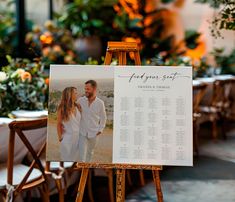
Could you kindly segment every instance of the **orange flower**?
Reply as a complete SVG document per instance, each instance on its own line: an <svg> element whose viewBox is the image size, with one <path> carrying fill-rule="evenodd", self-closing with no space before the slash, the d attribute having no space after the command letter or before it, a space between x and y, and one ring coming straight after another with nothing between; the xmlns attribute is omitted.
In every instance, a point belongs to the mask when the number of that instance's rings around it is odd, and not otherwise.
<svg viewBox="0 0 235 202"><path fill-rule="evenodd" d="M53 40L53 37L50 32L46 32L40 36L40 41L44 44L51 44Z"/></svg>
<svg viewBox="0 0 235 202"><path fill-rule="evenodd" d="M121 9L120 8L116 3L113 7L116 12L120 12Z"/></svg>
<svg viewBox="0 0 235 202"><path fill-rule="evenodd" d="M49 78L46 78L45 81L46 85L49 85Z"/></svg>
<svg viewBox="0 0 235 202"><path fill-rule="evenodd" d="M29 72L25 72L21 74L21 79L23 82L27 80L30 82L32 79L32 77L30 73Z"/></svg>
<svg viewBox="0 0 235 202"><path fill-rule="evenodd" d="M53 47L53 51L58 52L62 52L62 50L60 46L58 45L54 45Z"/></svg>
<svg viewBox="0 0 235 202"><path fill-rule="evenodd" d="M51 48L47 47L46 47L42 49L42 52L43 56L48 56L51 50Z"/></svg>
<svg viewBox="0 0 235 202"><path fill-rule="evenodd" d="M71 50L69 50L68 49L67 54L73 57L75 57L75 53Z"/></svg>

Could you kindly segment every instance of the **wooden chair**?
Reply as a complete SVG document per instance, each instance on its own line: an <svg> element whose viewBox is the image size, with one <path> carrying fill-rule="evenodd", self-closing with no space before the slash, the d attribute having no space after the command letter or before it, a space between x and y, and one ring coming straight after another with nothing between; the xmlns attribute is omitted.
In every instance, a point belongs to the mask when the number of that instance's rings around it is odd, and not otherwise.
<svg viewBox="0 0 235 202"><path fill-rule="evenodd" d="M222 129L222 134L225 140L227 138L226 133L226 122L229 121L235 121L235 115L233 111L231 110L234 102L231 97L232 88L235 83L235 79L230 79L226 81L224 85L224 90L223 95L224 93L223 102L222 102L220 107L221 109L221 113L220 113Z"/></svg>
<svg viewBox="0 0 235 202"><path fill-rule="evenodd" d="M218 137L218 130L217 123L220 119L221 122L225 116L225 114L229 109L231 103L229 97L233 80L231 79L228 79L224 80L215 80L213 84L213 92L211 101L210 106L200 106L200 112L209 117L209 120L212 124L212 136L215 141ZM226 138L224 131L223 132L223 137Z"/></svg>
<svg viewBox="0 0 235 202"><path fill-rule="evenodd" d="M193 142L194 150L197 156L199 154L198 143L198 132L200 125L200 123L198 121L201 116L200 110L199 107L202 99L204 95L206 90L207 84L203 83L199 83L201 84L195 85L193 87Z"/></svg>
<svg viewBox="0 0 235 202"><path fill-rule="evenodd" d="M38 152L36 152L28 139L25 135L24 132L28 130L32 130L42 128L47 126L47 118L42 119L26 121L14 121L9 124L10 133L9 138L8 157L7 166L1 167L0 170L0 189L3 193L7 201L14 201L18 194L24 191L29 191L35 187L39 188L43 201L49 201L49 193L47 185L47 177L43 166L40 158L46 145L46 141L42 146ZM32 155L33 159L29 167L22 164L14 164L14 155L15 139L16 135L18 136L28 150L28 152Z"/></svg>

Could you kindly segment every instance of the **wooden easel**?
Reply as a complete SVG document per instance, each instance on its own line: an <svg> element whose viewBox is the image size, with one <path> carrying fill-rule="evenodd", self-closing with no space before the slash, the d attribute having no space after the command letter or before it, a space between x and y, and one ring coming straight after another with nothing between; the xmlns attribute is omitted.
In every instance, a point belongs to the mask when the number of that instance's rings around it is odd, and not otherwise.
<svg viewBox="0 0 235 202"><path fill-rule="evenodd" d="M143 169L147 169L152 170L153 178L155 185L158 202L163 202L163 196L161 188L160 178L159 171L162 170L162 166L141 165L117 164L107 164L85 163L78 163L76 168L81 169L82 167L82 171L79 184L77 197L75 202L82 202L84 192L90 168L94 168L113 169L117 169L116 174L116 202L125 202L125 178L127 169L140 169L140 174L141 184L145 184L144 183ZM135 65L141 65L139 50L137 44L134 42L108 42L108 45L105 58L104 64L109 66L115 53L118 60L118 65L127 65L126 59L127 57L127 53L131 53L134 55L134 59Z"/></svg>

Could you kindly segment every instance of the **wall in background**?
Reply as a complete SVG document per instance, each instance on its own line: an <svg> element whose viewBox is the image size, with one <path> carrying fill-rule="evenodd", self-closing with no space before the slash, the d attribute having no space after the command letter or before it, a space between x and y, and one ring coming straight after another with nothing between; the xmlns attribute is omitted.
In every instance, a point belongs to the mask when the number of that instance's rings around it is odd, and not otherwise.
<svg viewBox="0 0 235 202"><path fill-rule="evenodd" d="M209 26L210 25L209 21L213 19L213 14L214 16L216 12L213 9L206 5L196 3L195 4L193 0L186 0L184 5L180 13L181 19L183 23L184 28L187 29L195 29L203 33L202 39L206 42L207 52L210 52L213 48L214 47L226 47L226 51L227 53L231 52L231 50L235 48L235 31L228 31L226 30L221 32L224 39L220 38L216 39L215 38L211 36L211 34Z"/></svg>

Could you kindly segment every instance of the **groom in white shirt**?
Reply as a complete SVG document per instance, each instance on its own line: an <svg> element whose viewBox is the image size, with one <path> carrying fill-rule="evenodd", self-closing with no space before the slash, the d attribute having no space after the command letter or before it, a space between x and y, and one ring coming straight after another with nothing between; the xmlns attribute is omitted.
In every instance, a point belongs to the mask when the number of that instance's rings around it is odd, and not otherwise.
<svg viewBox="0 0 235 202"><path fill-rule="evenodd" d="M106 123L106 115L104 102L99 98L97 96L97 82L94 80L88 80L85 84L85 96L81 97L80 97L78 101L81 106L82 112L80 127L79 143L78 148L79 146L80 159L81 161L86 162L90 162L91 160L96 143L97 139L96 137L102 133Z"/></svg>

